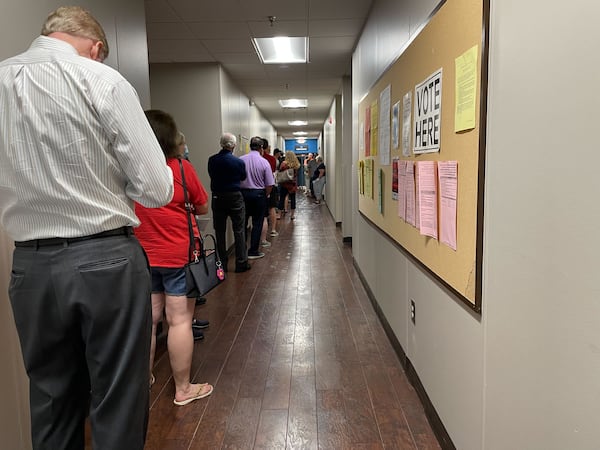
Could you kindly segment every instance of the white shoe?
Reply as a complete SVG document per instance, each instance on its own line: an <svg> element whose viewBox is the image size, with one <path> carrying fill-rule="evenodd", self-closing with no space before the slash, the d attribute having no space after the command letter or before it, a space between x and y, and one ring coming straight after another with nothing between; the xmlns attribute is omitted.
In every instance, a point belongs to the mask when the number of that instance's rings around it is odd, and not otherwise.
<svg viewBox="0 0 600 450"><path fill-rule="evenodd" d="M270 236L274 237L279 235L279 233L275 230L274 230L270 232Z"/></svg>
<svg viewBox="0 0 600 450"><path fill-rule="evenodd" d="M262 241L261 244L262 247L266 247L267 248L271 246L271 243L270 242L265 240L266 241Z"/></svg>
<svg viewBox="0 0 600 450"><path fill-rule="evenodd" d="M266 255L264 253L260 252L256 255L250 255L249 253L248 258L249 260L253 260L262 258Z"/></svg>

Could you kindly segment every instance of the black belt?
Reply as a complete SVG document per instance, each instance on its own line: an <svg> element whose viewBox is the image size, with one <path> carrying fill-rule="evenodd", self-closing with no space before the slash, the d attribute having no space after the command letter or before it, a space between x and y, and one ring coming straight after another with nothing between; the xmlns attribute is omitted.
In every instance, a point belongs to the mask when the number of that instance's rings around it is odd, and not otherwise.
<svg viewBox="0 0 600 450"><path fill-rule="evenodd" d="M90 240L109 237L120 236L129 236L133 234L132 227L122 227L120 228L106 231L87 236L68 238L55 238L37 239L25 241L19 241L15 242L15 247L34 247L59 246L66 246L70 244Z"/></svg>

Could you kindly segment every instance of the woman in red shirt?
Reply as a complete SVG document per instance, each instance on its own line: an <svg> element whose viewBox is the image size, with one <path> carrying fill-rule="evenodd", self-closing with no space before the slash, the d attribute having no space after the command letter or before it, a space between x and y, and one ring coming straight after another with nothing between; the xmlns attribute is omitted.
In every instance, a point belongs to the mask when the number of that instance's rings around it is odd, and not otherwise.
<svg viewBox="0 0 600 450"><path fill-rule="evenodd" d="M208 213L208 196L191 163L181 157L185 146L179 146L177 141L180 134L173 119L169 114L159 110L148 110L146 115L165 155L167 164L173 172L174 186L174 195L170 203L160 208L146 208L136 203L136 214L142 223L134 232L148 256L152 274L152 337L150 359L150 372L153 366L156 341L156 329L165 309L168 326L167 347L176 389L174 403L181 406L209 395L214 388L209 384L190 384L190 372L194 343L192 331L192 322L196 298L187 298L184 266L188 263L189 235L180 164L182 162L189 201L195 208L194 214L200 215ZM150 373L151 385L155 377Z"/></svg>

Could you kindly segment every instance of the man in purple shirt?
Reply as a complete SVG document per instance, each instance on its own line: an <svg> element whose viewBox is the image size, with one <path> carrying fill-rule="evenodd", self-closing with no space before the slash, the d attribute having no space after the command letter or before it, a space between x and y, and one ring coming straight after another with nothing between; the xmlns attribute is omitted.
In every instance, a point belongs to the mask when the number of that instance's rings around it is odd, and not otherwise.
<svg viewBox="0 0 600 450"><path fill-rule="evenodd" d="M264 257L264 253L259 251L260 238L267 206L267 199L271 192L272 187L275 183L269 162L261 156L260 152L262 148L263 138L256 136L250 139L250 147L251 151L247 154L240 157L245 162L247 178L239 183L244 198L246 214L246 224L249 217L252 217L252 227L250 245L248 252L248 260L258 259Z"/></svg>

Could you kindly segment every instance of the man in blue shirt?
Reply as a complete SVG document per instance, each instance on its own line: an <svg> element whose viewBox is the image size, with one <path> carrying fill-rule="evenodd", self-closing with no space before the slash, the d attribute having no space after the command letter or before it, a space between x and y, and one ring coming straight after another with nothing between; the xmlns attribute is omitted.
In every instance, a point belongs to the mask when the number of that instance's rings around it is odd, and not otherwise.
<svg viewBox="0 0 600 450"><path fill-rule="evenodd" d="M211 180L213 222L217 244L217 249L225 271L228 270L228 258L226 246L226 237L227 217L231 218L232 226L234 235L236 260L235 272L244 272L250 269L247 253L245 231L245 221L246 215L244 199L240 190L240 182L247 178L245 163L239 158L232 154L237 142L235 135L225 132L221 137L220 142L221 148L220 152L210 157L208 161L208 172Z"/></svg>
<svg viewBox="0 0 600 450"><path fill-rule="evenodd" d="M267 206L267 199L271 192L273 184L275 184L273 174L269 162L261 156L261 151L264 140L260 137L256 136L250 139L250 147L251 151L240 158L245 162L247 177L240 184L245 203L247 217L252 217L252 229L250 246L248 252L248 259L256 259L264 257L264 253L259 252L260 239Z"/></svg>

